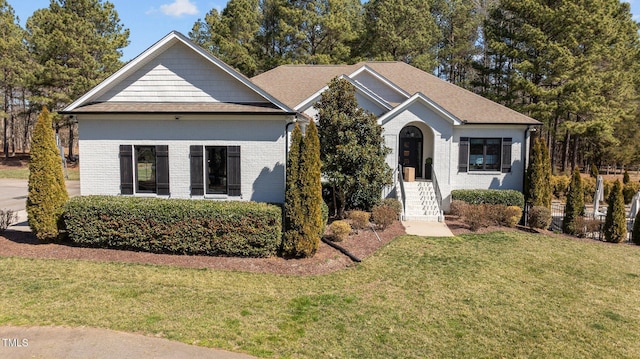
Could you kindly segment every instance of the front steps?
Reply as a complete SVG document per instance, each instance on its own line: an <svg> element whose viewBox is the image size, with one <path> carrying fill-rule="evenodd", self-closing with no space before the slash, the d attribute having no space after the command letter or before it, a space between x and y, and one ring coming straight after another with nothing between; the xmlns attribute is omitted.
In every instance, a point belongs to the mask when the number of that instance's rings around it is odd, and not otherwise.
<svg viewBox="0 0 640 359"><path fill-rule="evenodd" d="M404 182L405 196L406 200L404 218L405 221L421 221L440 222L444 220L440 210L432 182L422 181L417 181L413 182Z"/></svg>

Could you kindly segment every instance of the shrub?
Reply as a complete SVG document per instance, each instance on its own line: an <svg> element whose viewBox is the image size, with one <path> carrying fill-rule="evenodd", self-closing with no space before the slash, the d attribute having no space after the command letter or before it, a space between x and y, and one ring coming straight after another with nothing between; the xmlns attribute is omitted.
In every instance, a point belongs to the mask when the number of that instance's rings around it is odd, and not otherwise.
<svg viewBox="0 0 640 359"><path fill-rule="evenodd" d="M452 200L449 210L449 214L456 216L463 216L465 210L468 205L466 202L459 200Z"/></svg>
<svg viewBox="0 0 640 359"><path fill-rule="evenodd" d="M558 199L564 198L567 194L567 191L569 187L570 180L569 176L561 175L559 176L551 176L552 182L553 195Z"/></svg>
<svg viewBox="0 0 640 359"><path fill-rule="evenodd" d="M502 221L502 224L508 227L515 227L519 223L523 213L521 208L517 206L509 206L505 208Z"/></svg>
<svg viewBox="0 0 640 359"><path fill-rule="evenodd" d="M563 226L563 232L574 235L578 234L578 225L576 224L576 220L584 216L584 200L582 184L582 180L578 168L576 167L573 174L570 186L564 211Z"/></svg>
<svg viewBox="0 0 640 359"><path fill-rule="evenodd" d="M69 199L66 189L62 169L62 164L59 151L56 145L52 124L52 119L48 110L44 107L38 118L33 134L29 164L28 194L26 207L29 225L38 240L43 242L52 241L58 237L58 226L65 202Z"/></svg>
<svg viewBox="0 0 640 359"><path fill-rule="evenodd" d="M624 204L630 204L632 200L634 195L640 190L640 183L636 182L631 182L624 184L623 189Z"/></svg>
<svg viewBox="0 0 640 359"><path fill-rule="evenodd" d="M372 220L375 225L379 228L383 230L385 229L398 219L398 214L396 208L388 205L383 204L383 205L374 206L372 214Z"/></svg>
<svg viewBox="0 0 640 359"><path fill-rule="evenodd" d="M0 233L4 232L12 223L17 217L16 213L12 210L10 209L6 209L8 210L0 210Z"/></svg>
<svg viewBox="0 0 640 359"><path fill-rule="evenodd" d="M282 210L279 206L252 202L227 202L196 200L103 196L86 196L72 198L65 207L63 217L68 237L73 242L81 246L135 250L159 253L252 257L266 257L276 255L281 242L282 222Z"/></svg>
<svg viewBox="0 0 640 359"><path fill-rule="evenodd" d="M552 191L551 184L551 163L548 149L544 140L539 138L534 141L530 157L530 163L527 169L525 184L525 192L527 197L527 201L534 206L541 206L551 208Z"/></svg>
<svg viewBox="0 0 640 359"><path fill-rule="evenodd" d="M584 198L585 203L592 203L595 194L596 188L596 178L587 177L586 178L582 178L583 192Z"/></svg>
<svg viewBox="0 0 640 359"><path fill-rule="evenodd" d="M333 241L339 242L344 240L348 237L351 232L351 225L346 221L342 220L338 220L331 223L329 227L333 235Z"/></svg>
<svg viewBox="0 0 640 359"><path fill-rule="evenodd" d="M599 174L599 172L597 166L595 164L591 164L590 171L590 177L596 179Z"/></svg>
<svg viewBox="0 0 640 359"><path fill-rule="evenodd" d="M606 242L620 243L626 238L627 233L624 201L622 190L622 186L618 180L616 180L607 201L608 207L603 229Z"/></svg>
<svg viewBox="0 0 640 359"><path fill-rule="evenodd" d="M495 212L489 211L490 205L482 204L476 204L474 205L469 205L465 208L464 213L462 218L464 223L468 225L471 231L476 231L481 228L487 227L495 223Z"/></svg>
<svg viewBox="0 0 640 359"><path fill-rule="evenodd" d="M579 237L586 237L590 233L598 232L600 230L600 226L601 222L597 219L581 217L577 217L574 222L575 233L574 234Z"/></svg>
<svg viewBox="0 0 640 359"><path fill-rule="evenodd" d="M385 198L382 203L382 205L385 205L390 207L395 210L396 216L396 220L402 213L402 205L401 203L398 199L394 198Z"/></svg>
<svg viewBox="0 0 640 359"><path fill-rule="evenodd" d="M351 223L352 228L358 230L363 229L367 229L369 226L369 222L371 214L367 212L358 210L349 211L347 216Z"/></svg>
<svg viewBox="0 0 640 359"><path fill-rule="evenodd" d="M640 245L640 211L638 211L634 220L634 223L632 231L632 240L636 245Z"/></svg>
<svg viewBox="0 0 640 359"><path fill-rule="evenodd" d="M542 206L534 206L530 208L528 215L528 221L530 228L548 229L551 224L552 220L551 211L549 208Z"/></svg>
<svg viewBox="0 0 640 359"><path fill-rule="evenodd" d="M470 204L501 204L507 206L519 206L520 208L524 208L524 197L521 192L513 190L495 190L477 189L475 190L453 190L451 193L452 200L460 200Z"/></svg>
<svg viewBox="0 0 640 359"><path fill-rule="evenodd" d="M630 181L630 176L627 169L626 171L625 169L623 176L623 184L627 185Z"/></svg>

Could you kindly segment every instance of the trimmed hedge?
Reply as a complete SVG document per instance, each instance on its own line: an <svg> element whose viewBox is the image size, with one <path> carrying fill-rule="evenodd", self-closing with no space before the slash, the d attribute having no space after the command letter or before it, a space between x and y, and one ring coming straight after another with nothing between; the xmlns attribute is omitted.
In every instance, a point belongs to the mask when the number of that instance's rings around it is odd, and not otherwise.
<svg viewBox="0 0 640 359"><path fill-rule="evenodd" d="M281 242L282 226L282 209L275 205L251 202L225 202L213 201L105 196L82 196L71 199L64 208L63 219L68 239L81 246L122 249L162 253L222 256L257 257L267 257L276 255Z"/></svg>
<svg viewBox="0 0 640 359"><path fill-rule="evenodd" d="M459 200L469 204L499 204L507 206L517 206L524 209L524 196L521 192L514 190L508 190L476 189L474 190L453 190L451 193L452 200Z"/></svg>

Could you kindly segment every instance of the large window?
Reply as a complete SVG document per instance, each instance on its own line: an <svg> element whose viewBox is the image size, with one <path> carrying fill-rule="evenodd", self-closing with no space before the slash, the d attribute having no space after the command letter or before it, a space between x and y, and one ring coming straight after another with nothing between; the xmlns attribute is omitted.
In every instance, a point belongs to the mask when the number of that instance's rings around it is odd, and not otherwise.
<svg viewBox="0 0 640 359"><path fill-rule="evenodd" d="M228 194L227 183L227 146L215 146L213 147L206 147L206 194Z"/></svg>
<svg viewBox="0 0 640 359"><path fill-rule="evenodd" d="M136 193L142 194L147 193L162 195L169 195L169 176L168 153L168 146L164 145L138 145L134 146L130 145L120 145L120 166L121 194L128 195Z"/></svg>
<svg viewBox="0 0 640 359"><path fill-rule="evenodd" d="M157 193L156 180L156 150L155 146L135 146L135 151L136 161L135 165L136 175L136 193Z"/></svg>
<svg viewBox="0 0 640 359"><path fill-rule="evenodd" d="M492 172L500 171L504 173L511 172L511 158L512 138L477 138L461 137L459 141L459 172L475 171L479 172L483 171Z"/></svg>
<svg viewBox="0 0 640 359"><path fill-rule="evenodd" d="M469 171L500 171L500 158L502 142L500 138L471 138L469 142Z"/></svg>

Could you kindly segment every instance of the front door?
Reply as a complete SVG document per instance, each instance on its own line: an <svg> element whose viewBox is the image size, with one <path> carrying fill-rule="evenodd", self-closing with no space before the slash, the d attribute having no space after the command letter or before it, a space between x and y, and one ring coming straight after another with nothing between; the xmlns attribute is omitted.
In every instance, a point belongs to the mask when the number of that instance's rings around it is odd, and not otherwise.
<svg viewBox="0 0 640 359"><path fill-rule="evenodd" d="M416 177L422 178L422 158L423 138L422 133L416 126L407 126L400 132L400 149L399 158L400 164L404 167L411 167L415 168Z"/></svg>

